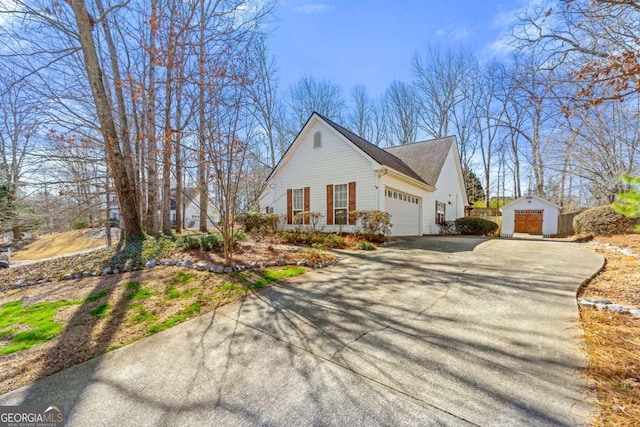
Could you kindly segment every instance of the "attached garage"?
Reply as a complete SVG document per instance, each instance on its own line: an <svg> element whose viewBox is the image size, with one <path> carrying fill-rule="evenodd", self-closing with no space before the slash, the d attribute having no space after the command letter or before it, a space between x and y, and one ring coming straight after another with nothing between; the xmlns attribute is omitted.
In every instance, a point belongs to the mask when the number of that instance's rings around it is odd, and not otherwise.
<svg viewBox="0 0 640 427"><path fill-rule="evenodd" d="M387 188L385 202L385 211L391 215L391 235L398 236L411 236L420 235L420 209L421 199L415 196L395 190Z"/></svg>
<svg viewBox="0 0 640 427"><path fill-rule="evenodd" d="M558 221L558 217L561 207L545 199L535 196L524 196L505 206L501 209L502 215L502 224L501 237L512 237L514 233L521 233L542 235L548 237L557 233Z"/></svg>

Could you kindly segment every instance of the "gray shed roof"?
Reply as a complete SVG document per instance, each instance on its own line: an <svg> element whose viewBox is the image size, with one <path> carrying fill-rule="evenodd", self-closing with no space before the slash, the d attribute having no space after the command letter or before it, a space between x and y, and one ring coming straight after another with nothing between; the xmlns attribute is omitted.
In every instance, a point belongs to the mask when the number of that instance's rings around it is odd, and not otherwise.
<svg viewBox="0 0 640 427"><path fill-rule="evenodd" d="M427 183L435 187L436 183L452 145L456 143L455 136L448 136L443 138L386 148L386 151L391 154L400 159Z"/></svg>

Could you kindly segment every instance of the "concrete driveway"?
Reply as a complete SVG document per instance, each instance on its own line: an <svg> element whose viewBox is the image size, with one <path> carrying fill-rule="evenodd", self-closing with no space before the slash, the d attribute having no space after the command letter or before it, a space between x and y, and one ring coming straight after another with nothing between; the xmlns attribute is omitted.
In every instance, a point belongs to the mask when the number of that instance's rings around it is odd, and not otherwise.
<svg viewBox="0 0 640 427"><path fill-rule="evenodd" d="M584 425L592 412L580 373L583 364L575 292L581 282L599 270L603 258L575 244L550 241L491 240L464 238L413 238L392 247L372 252L344 253L345 259L334 267L309 274L183 324L0 397L0 405L37 404L60 405L69 416L69 425L127 425L305 426L334 425L496 425Z"/></svg>

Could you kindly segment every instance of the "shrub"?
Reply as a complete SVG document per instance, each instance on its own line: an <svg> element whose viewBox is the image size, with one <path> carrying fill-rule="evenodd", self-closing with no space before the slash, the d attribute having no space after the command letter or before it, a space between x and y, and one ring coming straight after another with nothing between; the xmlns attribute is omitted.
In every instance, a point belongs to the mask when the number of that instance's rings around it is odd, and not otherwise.
<svg viewBox="0 0 640 427"><path fill-rule="evenodd" d="M391 217L389 213L376 210L372 210L370 211L351 211L349 214L351 218L355 218L359 223L361 231L365 236L387 236L390 232L391 224L390 219Z"/></svg>
<svg viewBox="0 0 640 427"><path fill-rule="evenodd" d="M574 230L578 234L582 234L607 235L632 233L636 224L639 223L637 219L627 217L620 213L615 212L611 206L607 205L589 209L576 216L573 221Z"/></svg>
<svg viewBox="0 0 640 427"><path fill-rule="evenodd" d="M306 246L317 248L344 248L346 245L346 241L344 237L334 234L317 232L309 230L300 229L296 230L282 232L282 236L285 242L290 244Z"/></svg>
<svg viewBox="0 0 640 427"><path fill-rule="evenodd" d="M357 242L356 249L359 250L368 250L366 251L372 250L376 250L377 248L376 246L371 243L367 242L359 242L358 244Z"/></svg>
<svg viewBox="0 0 640 427"><path fill-rule="evenodd" d="M448 235L456 234L455 233L456 229L455 228L455 221L445 221L445 222L438 224L437 223L439 230L439 234Z"/></svg>
<svg viewBox="0 0 640 427"><path fill-rule="evenodd" d="M299 225L310 225L312 230L317 231L319 230L319 226L320 218L324 216L320 212L308 211L304 211L296 214L294 218L294 224Z"/></svg>
<svg viewBox="0 0 640 427"><path fill-rule="evenodd" d="M78 217L80 218L75 218L71 221L70 225L72 229L76 230L77 229L81 229L88 228L89 224L89 220L86 218Z"/></svg>
<svg viewBox="0 0 640 427"><path fill-rule="evenodd" d="M271 214L260 212L249 212L236 215L235 221L242 225L245 232L252 232L269 233L275 231L277 228L278 218L278 214Z"/></svg>
<svg viewBox="0 0 640 427"><path fill-rule="evenodd" d="M192 235L187 235L179 237L176 245L179 250L184 251L193 250L214 251L220 249L222 246L223 242L221 234L217 233L210 233L212 234Z"/></svg>
<svg viewBox="0 0 640 427"><path fill-rule="evenodd" d="M496 232L499 226L494 222L478 217L463 217L455 220L455 228L459 234L466 235L487 235Z"/></svg>

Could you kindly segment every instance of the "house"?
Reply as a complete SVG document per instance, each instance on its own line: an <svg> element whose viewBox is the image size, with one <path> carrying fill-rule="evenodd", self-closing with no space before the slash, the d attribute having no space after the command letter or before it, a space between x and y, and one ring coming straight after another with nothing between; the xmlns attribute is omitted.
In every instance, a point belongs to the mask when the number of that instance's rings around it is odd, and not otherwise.
<svg viewBox="0 0 640 427"><path fill-rule="evenodd" d="M285 228L295 228L296 213L309 211L321 213L320 227L325 231L342 232L355 232L357 226L347 213L354 210L381 210L391 214L392 236L434 234L439 232L438 224L464 216L467 199L456 140L454 136L385 149L381 149L318 113L313 113L268 178L258 201L263 210L283 215L286 219Z"/></svg>
<svg viewBox="0 0 640 427"><path fill-rule="evenodd" d="M502 220L501 237L513 237L513 233L541 234L545 237L549 237L554 234L557 234L558 226L558 218L561 206L555 204L538 196L528 195L519 198L501 208L502 216Z"/></svg>
<svg viewBox="0 0 640 427"><path fill-rule="evenodd" d="M200 223L200 215L199 190L196 188L184 188L182 194L182 201L181 212L183 221L181 222L185 228L198 228ZM209 199L207 213L208 211L207 226L208 229L212 228L221 220L218 211ZM170 202L170 214L171 222L175 224L176 218L176 204L175 193L176 189L171 189L172 195Z"/></svg>

